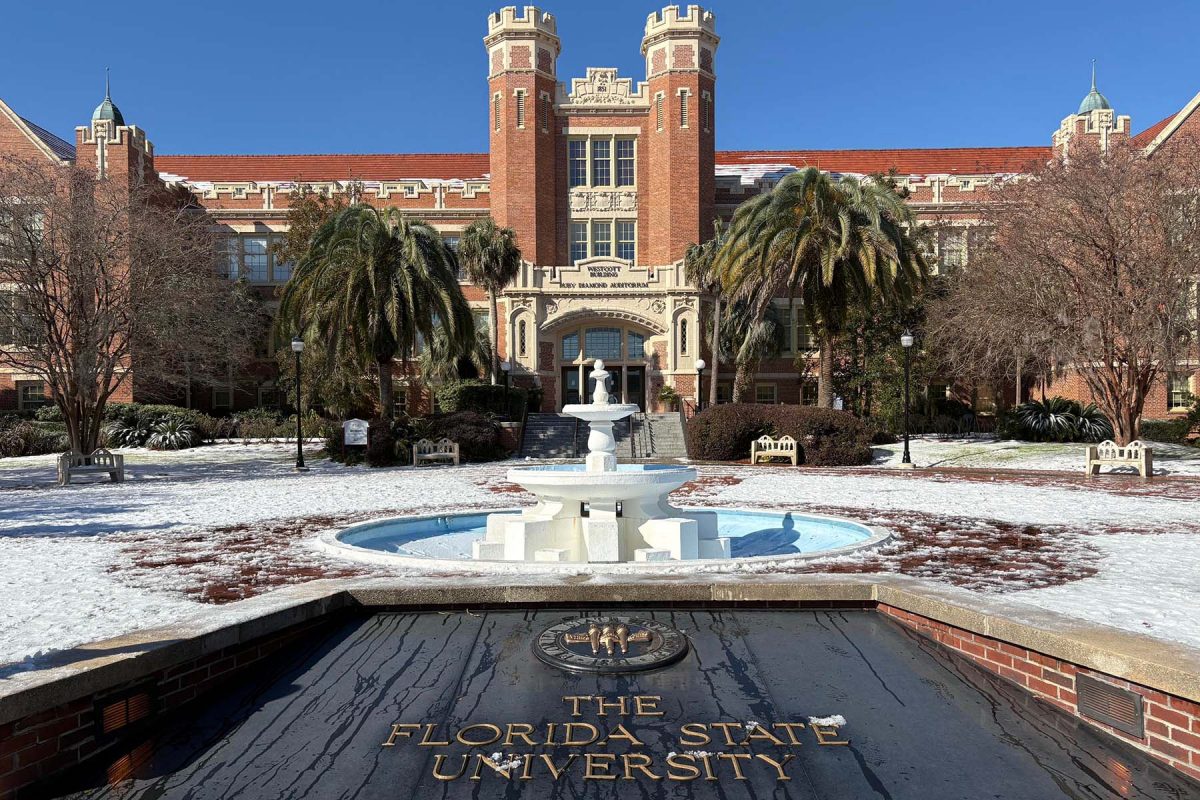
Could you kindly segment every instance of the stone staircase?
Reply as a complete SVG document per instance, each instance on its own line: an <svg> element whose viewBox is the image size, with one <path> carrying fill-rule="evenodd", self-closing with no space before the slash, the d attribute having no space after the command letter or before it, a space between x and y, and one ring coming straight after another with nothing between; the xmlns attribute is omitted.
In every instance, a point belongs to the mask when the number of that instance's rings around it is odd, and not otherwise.
<svg viewBox="0 0 1200 800"><path fill-rule="evenodd" d="M618 459L625 460L668 459L686 457L686 447L682 425L677 413L639 413L617 422L614 427ZM567 415L558 413L537 413L528 415L520 455L536 459L581 458L587 453L588 424Z"/></svg>

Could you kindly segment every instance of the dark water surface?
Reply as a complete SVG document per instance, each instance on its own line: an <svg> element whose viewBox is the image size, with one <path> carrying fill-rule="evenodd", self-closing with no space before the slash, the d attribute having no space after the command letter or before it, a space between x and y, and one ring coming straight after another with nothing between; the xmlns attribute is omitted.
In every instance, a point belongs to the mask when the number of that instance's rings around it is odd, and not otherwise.
<svg viewBox="0 0 1200 800"><path fill-rule="evenodd" d="M625 615L658 619L687 633L692 649L684 660L660 671L621 677L570 674L542 664L530 654L536 633L566 617L596 614L569 610L384 613L352 620L279 657L202 707L164 725L126 760L134 776L107 786L114 770L85 777L57 797L138 799L381 798L842 798L853 800L1200 798L1200 786L869 611L620 611ZM492 733L494 724L509 741L473 747L452 742L460 729L468 741L486 741ZM815 729L808 720L836 715L846 718L844 727ZM567 700L590 695L612 703L600 717L595 700ZM591 726L607 741L568 747L591 737Z"/></svg>

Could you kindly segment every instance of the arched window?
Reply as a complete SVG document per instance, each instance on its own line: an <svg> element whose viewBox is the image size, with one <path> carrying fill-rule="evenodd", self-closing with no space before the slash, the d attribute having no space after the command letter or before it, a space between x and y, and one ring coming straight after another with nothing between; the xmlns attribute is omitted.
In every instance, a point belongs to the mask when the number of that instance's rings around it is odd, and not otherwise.
<svg viewBox="0 0 1200 800"><path fill-rule="evenodd" d="M616 361L621 359L621 345L622 331L618 328L589 328L585 334L585 344L584 348L585 356L589 359L599 359L607 361Z"/></svg>
<svg viewBox="0 0 1200 800"><path fill-rule="evenodd" d="M527 325L526 320L523 319L518 322L518 355L524 358L527 354Z"/></svg>
<svg viewBox="0 0 1200 800"><path fill-rule="evenodd" d="M681 355L688 355L689 331L688 319L681 319L679 323L679 351Z"/></svg>
<svg viewBox="0 0 1200 800"><path fill-rule="evenodd" d="M573 361L578 358L580 351L580 341L579 332L565 334L562 338L562 359L565 361Z"/></svg>

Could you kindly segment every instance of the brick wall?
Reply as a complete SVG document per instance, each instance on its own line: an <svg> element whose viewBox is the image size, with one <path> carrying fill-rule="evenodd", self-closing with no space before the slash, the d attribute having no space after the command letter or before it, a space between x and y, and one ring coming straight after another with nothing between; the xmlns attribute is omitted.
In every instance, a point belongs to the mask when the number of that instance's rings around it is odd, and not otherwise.
<svg viewBox="0 0 1200 800"><path fill-rule="evenodd" d="M313 630L329 623L317 619L268 637L219 650L203 657L182 663L131 683L78 699L18 720L0 724L0 800L20 800L45 796L47 782L88 761L121 756L133 743L119 736L98 737L97 709L131 689L149 687L154 701L152 718L173 712L206 695L255 664L286 647L312 637Z"/></svg>
<svg viewBox="0 0 1200 800"><path fill-rule="evenodd" d="M1083 667L1070 662L937 621L882 603L876 609L907 627L965 656L984 668L1021 686L1039 698L1156 757L1189 776L1200 780L1200 704ZM1145 735L1139 738L1079 714L1075 689L1077 675L1086 675L1114 686L1142 695L1145 717Z"/></svg>

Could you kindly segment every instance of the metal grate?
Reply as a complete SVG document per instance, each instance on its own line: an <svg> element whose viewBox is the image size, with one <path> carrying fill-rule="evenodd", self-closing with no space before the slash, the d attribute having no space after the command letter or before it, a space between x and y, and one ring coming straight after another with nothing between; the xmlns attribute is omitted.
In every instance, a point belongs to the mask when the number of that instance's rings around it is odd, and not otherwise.
<svg viewBox="0 0 1200 800"><path fill-rule="evenodd" d="M1137 693L1111 685L1086 675L1078 674L1076 678L1077 706L1079 713L1084 716L1104 723L1118 730L1141 739L1144 735L1143 698Z"/></svg>

